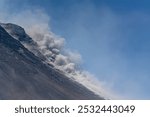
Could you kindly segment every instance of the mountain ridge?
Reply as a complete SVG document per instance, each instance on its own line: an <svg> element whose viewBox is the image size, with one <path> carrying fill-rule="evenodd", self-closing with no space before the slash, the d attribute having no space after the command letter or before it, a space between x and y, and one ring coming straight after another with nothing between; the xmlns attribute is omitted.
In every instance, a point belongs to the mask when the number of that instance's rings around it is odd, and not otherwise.
<svg viewBox="0 0 150 117"><path fill-rule="evenodd" d="M22 37L18 37L20 38L20 40L15 39L15 38L4 29L4 24L1 24L0 27L0 99L105 99L102 97L97 95L79 83L70 79L66 76L60 71L54 68L53 65L48 64L44 62L44 58L45 57L41 58L29 50L22 44L21 39ZM32 38L28 37L31 39L28 43L32 42Z"/></svg>

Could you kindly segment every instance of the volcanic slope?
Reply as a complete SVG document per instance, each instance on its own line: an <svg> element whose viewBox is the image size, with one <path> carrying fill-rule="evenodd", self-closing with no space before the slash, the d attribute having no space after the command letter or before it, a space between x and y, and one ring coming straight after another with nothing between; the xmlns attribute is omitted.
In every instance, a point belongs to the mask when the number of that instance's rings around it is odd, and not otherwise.
<svg viewBox="0 0 150 117"><path fill-rule="evenodd" d="M17 31L13 37L14 33L6 31L7 26L14 26L14 28L19 26L12 24L0 24L0 99L13 99L18 100L16 99L22 100L27 99L36 99L34 100L41 99L55 99L53 100L60 99L64 100L67 99L71 100L76 99L105 99L91 91L87 88L79 83L69 78L62 72L54 68L53 65L48 64L44 62L44 56L39 52L35 49L37 54L36 54L28 49L24 46L23 41L30 43L31 47L33 43L34 48L37 48L36 45L31 38L26 35L17 35L19 37L16 37ZM16 29L16 31L21 30L19 31L24 31L20 34L25 34L24 30L20 27L22 29Z"/></svg>

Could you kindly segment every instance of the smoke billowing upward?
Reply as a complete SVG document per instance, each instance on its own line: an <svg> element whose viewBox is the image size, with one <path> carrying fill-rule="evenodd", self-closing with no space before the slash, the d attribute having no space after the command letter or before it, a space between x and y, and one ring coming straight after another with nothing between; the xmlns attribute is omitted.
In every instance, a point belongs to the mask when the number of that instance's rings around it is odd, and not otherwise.
<svg viewBox="0 0 150 117"><path fill-rule="evenodd" d="M39 10L26 10L19 13L13 14L9 14L9 12L4 13L0 15L0 18L2 22L9 22L17 24L23 27L29 36L37 43L42 54L47 58L47 62L52 64L58 69L65 73L66 75L87 87L87 88L91 90L97 94L101 95L106 96L108 97L108 93L105 89L104 87L105 83L101 82L98 81L95 76L91 74L87 71L81 70L80 67L79 67L82 60L81 59L81 55L77 52L73 52L67 48L65 48L65 43L66 45L65 39L59 36L54 34L51 30L51 29L49 25L50 19L48 15L43 11L38 9Z"/></svg>

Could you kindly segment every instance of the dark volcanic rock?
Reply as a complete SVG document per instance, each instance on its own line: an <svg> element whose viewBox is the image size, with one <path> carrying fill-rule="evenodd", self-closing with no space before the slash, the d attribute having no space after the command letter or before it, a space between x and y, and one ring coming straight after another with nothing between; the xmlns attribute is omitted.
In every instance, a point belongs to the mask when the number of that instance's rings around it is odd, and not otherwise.
<svg viewBox="0 0 150 117"><path fill-rule="evenodd" d="M0 26L0 99L103 99L103 98L95 94L91 91L87 89L87 88L65 76L62 72L57 70L51 66L48 65L43 62L42 59L37 56L24 47L19 40L14 39L4 28ZM21 30L22 35L24 30Z"/></svg>

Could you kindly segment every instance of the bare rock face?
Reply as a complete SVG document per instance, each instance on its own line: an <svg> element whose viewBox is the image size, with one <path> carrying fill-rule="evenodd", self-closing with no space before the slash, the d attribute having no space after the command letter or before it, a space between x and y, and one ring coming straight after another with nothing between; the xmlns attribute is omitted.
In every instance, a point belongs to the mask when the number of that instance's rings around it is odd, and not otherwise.
<svg viewBox="0 0 150 117"><path fill-rule="evenodd" d="M29 43L30 46L34 46L37 52L36 44L25 32L24 29L19 26L12 24L2 24L1 22L0 27L0 99L104 99L94 93L75 81L72 80L67 77L60 71L56 69L51 65L44 63L44 57L42 58L39 51L37 55L33 52L28 49L24 46L24 43Z"/></svg>

